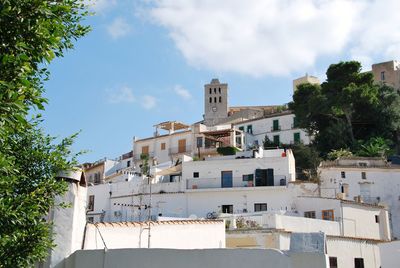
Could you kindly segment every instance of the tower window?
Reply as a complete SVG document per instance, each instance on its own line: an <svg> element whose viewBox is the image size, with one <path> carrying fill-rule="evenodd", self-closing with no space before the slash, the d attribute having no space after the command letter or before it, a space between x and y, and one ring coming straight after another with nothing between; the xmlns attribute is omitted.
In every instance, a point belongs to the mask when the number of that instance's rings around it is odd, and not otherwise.
<svg viewBox="0 0 400 268"><path fill-rule="evenodd" d="M220 95L219 99L219 103L223 102L222 101L222 97Z"/></svg>
<svg viewBox="0 0 400 268"><path fill-rule="evenodd" d="M385 73L383 70L381 73L381 81L384 81L385 79Z"/></svg>
<svg viewBox="0 0 400 268"><path fill-rule="evenodd" d="M218 98L214 97L214 102L217 103L217 99Z"/></svg>
<svg viewBox="0 0 400 268"><path fill-rule="evenodd" d="M209 92L210 95L212 93L212 89L210 87Z"/></svg>
<svg viewBox="0 0 400 268"><path fill-rule="evenodd" d="M221 94L221 88L218 88L219 93Z"/></svg>
<svg viewBox="0 0 400 268"><path fill-rule="evenodd" d="M214 92L216 95L216 88L214 88Z"/></svg>
<svg viewBox="0 0 400 268"><path fill-rule="evenodd" d="M212 97L210 97L209 100L210 103L212 103Z"/></svg>

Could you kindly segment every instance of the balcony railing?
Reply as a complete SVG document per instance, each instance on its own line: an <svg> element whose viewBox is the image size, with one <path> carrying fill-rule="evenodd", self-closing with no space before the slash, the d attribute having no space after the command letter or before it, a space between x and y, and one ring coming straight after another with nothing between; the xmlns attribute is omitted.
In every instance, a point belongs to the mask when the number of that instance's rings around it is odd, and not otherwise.
<svg viewBox="0 0 400 268"><path fill-rule="evenodd" d="M281 126L280 125L278 126L272 126L271 128L271 132L277 131L281 131Z"/></svg>
<svg viewBox="0 0 400 268"><path fill-rule="evenodd" d="M187 183L186 188L189 189L209 189L228 188L251 187L267 187L282 186L286 186L287 183L286 176L282 175L274 176L274 185L268 186L256 185L255 180L244 181L242 177L233 177L231 183L226 180L222 183L222 177L202 178L193 178L187 179Z"/></svg>

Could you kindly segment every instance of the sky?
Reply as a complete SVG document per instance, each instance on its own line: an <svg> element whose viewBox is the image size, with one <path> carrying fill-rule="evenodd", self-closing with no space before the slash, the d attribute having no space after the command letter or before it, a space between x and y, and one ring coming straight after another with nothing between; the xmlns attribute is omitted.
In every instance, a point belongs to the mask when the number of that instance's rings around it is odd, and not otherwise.
<svg viewBox="0 0 400 268"><path fill-rule="evenodd" d="M87 36L78 40L74 49L66 52L64 57L56 59L48 66L51 73L50 80L45 83L46 95L49 101L43 114L43 127L47 133L62 138L80 131L73 148L74 152L88 151L78 159L82 162L92 162L105 157L112 159L131 150L133 137L143 138L153 136L154 124L175 119L189 124L203 119L203 86L214 78L229 84L229 105L280 105L291 101L293 79L309 74L324 80L326 70L330 64L348 60L357 60L361 62L364 70L369 70L372 63L400 59L400 25L397 13L400 8L400 0L229 0L222 1L208 0L85 0L93 14L83 22L93 28Z"/></svg>

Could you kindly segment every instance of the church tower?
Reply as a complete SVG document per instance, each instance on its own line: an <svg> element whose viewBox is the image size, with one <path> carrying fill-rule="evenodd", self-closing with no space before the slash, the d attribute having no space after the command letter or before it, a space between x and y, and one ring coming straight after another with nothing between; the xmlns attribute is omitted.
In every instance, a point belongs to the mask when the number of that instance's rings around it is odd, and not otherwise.
<svg viewBox="0 0 400 268"><path fill-rule="evenodd" d="M205 104L204 113L204 124L208 126L213 126L218 124L228 117L228 83L221 84L218 79L214 78L210 83L204 86L204 106Z"/></svg>

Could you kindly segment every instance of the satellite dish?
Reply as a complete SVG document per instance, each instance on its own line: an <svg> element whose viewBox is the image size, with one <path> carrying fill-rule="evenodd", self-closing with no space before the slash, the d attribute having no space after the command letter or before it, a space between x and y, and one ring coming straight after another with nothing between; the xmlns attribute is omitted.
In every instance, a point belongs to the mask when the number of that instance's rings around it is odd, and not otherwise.
<svg viewBox="0 0 400 268"><path fill-rule="evenodd" d="M193 214L192 213L189 217L189 219L196 220L194 219L198 219L197 215Z"/></svg>

